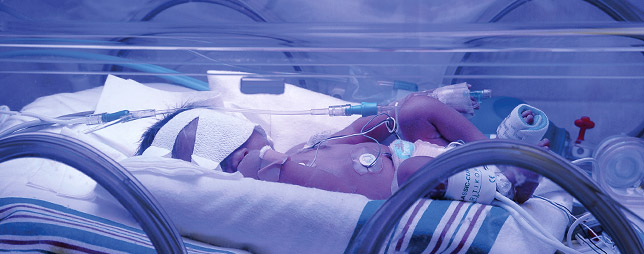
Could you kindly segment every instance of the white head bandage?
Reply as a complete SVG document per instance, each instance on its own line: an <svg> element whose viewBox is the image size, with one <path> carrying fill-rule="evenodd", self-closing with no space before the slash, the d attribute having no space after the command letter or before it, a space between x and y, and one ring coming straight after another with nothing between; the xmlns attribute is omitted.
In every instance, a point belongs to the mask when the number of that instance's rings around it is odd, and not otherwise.
<svg viewBox="0 0 644 254"><path fill-rule="evenodd" d="M221 171L220 163L229 155L248 140L256 126L250 121L204 108L198 108L185 111L178 114L165 124L157 133L150 147L145 150L142 155L147 156L155 156L170 157L179 133L190 123L197 118L197 124L193 151L191 157L192 162L200 166L210 169L215 169Z"/></svg>

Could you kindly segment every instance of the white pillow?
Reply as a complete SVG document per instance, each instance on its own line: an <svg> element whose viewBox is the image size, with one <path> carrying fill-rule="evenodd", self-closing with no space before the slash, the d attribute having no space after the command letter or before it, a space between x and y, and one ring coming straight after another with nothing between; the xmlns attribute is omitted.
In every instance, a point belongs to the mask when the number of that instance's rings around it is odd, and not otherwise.
<svg viewBox="0 0 644 254"><path fill-rule="evenodd" d="M177 108L187 103L204 100L210 100L213 105L219 105L218 99L219 93L207 91L174 92L156 89L152 87L141 84L135 81L122 79L115 76L109 75L106 81L100 97L96 105L95 113L111 113L123 110L140 110L151 109L160 110ZM134 155L138 147L142 135L149 127L162 118L162 115L156 118L152 117L116 124L93 133L104 143L128 156ZM154 85L156 87L162 87L164 86Z"/></svg>

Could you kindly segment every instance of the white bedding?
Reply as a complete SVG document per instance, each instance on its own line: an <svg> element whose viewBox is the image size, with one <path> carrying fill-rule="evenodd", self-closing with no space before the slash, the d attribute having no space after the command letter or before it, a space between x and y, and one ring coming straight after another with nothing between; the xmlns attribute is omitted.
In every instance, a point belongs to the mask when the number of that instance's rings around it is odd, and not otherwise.
<svg viewBox="0 0 644 254"><path fill-rule="evenodd" d="M140 162L135 174L161 203L183 235L217 245L266 253L342 253L372 202L360 195L331 192L297 186L224 176L192 169L185 171L183 177L169 177L159 171L163 168L149 163L144 165ZM162 109L179 105L189 100L199 100L205 97L218 99L213 102L232 107L260 108L270 106L274 109L304 109L317 108L346 103L339 100L288 85L284 95L262 95L253 99L238 93L239 76L226 75L210 77L211 86L217 89L218 93L188 92L170 92L153 89L131 81L110 77L105 86L72 94L62 94L40 98L22 110L50 115L59 115L81 111L112 112L124 109L132 110L153 108ZM130 216L90 180L68 168L35 159L21 159L0 164L0 197L16 196L42 199L127 224L136 225ZM137 158L128 158L135 152L141 133L156 119L147 119L110 127L91 134L82 134L86 127L79 126L69 129L51 129L86 141L131 168L136 168ZM277 150L283 151L304 140L314 132L342 128L354 119L305 116L300 126L293 128L294 116L272 117L245 114L245 116L264 126L274 139ZM509 219L500 222L496 239L489 239L489 253L543 253L553 249L540 243ZM523 205L557 237L562 237L567 219L561 211L542 201L534 199ZM403 239L394 242L390 251L409 246L412 239L405 232L421 226L418 222L429 205L418 206L422 215L404 217L411 223L403 224L392 239ZM547 185L540 188L540 193L567 205L571 203L570 197L555 186ZM459 213L464 222L472 219L465 214ZM141 100L141 95L151 95L148 100ZM302 108L294 108L293 101ZM460 202L452 202L451 207Z"/></svg>

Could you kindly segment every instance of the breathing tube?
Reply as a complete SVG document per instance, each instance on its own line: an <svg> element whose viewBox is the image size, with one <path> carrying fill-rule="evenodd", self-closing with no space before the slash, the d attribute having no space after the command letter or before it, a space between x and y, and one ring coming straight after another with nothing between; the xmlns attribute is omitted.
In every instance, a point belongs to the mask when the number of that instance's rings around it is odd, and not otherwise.
<svg viewBox="0 0 644 254"><path fill-rule="evenodd" d="M343 105L334 105L327 108L291 111L287 110L271 110L253 109L235 108L213 107L212 109L221 111L247 113L279 115L317 115L340 116L349 116L354 115L369 116L386 113L394 112L396 106L392 104L386 105L381 105L371 102L363 102L358 105L345 104ZM466 116L473 116L474 110L483 100L491 97L491 90L487 89L482 90L470 91L467 82L458 84L440 87L431 91L426 91L415 93L418 96L428 96L437 99L460 112Z"/></svg>

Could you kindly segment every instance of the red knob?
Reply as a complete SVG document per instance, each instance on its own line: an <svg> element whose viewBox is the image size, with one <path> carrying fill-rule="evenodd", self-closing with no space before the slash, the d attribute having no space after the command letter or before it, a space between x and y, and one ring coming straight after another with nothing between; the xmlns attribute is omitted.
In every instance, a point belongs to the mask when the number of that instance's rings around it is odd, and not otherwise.
<svg viewBox="0 0 644 254"><path fill-rule="evenodd" d="M576 142L577 143L581 143L584 139L586 129L590 129L594 128L595 124L593 121L591 121L589 117L585 116L581 117L581 118L574 121L575 126L579 127L580 129Z"/></svg>

